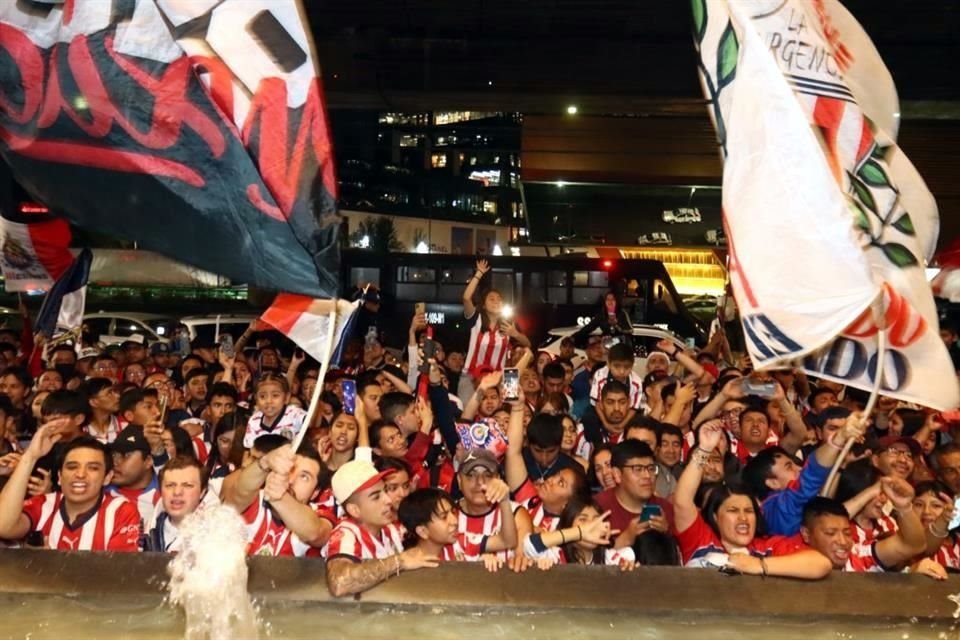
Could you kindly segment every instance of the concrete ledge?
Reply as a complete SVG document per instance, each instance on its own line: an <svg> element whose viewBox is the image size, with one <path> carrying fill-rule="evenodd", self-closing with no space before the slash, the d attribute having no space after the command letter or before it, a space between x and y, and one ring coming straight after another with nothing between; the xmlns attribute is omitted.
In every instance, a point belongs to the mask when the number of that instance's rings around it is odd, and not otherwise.
<svg viewBox="0 0 960 640"><path fill-rule="evenodd" d="M674 618L698 615L746 618L774 618L800 620L825 619L855 622L859 619L896 622L915 618L931 621L951 621L955 606L947 597L960 591L960 577L953 576L943 584L922 576L895 574L836 574L814 583L783 579L728 576L709 570L651 567L624 574L614 567L557 567L546 573L533 570L519 576L506 571L491 575L478 564L455 564L403 574L358 597L340 600L373 604L437 606L481 610L487 609L537 611L561 609L593 609L669 615ZM0 593L82 596L121 595L159 601L165 596L167 555L159 554L68 553L28 550L1 550L0 555ZM264 601L335 602L326 589L322 561L258 557L250 559L250 592Z"/></svg>

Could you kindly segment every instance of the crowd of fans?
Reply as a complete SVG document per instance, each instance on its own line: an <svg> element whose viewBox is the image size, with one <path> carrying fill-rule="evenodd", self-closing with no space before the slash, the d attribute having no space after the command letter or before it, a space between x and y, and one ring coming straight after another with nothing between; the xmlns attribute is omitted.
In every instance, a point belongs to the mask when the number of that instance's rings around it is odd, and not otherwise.
<svg viewBox="0 0 960 640"><path fill-rule="evenodd" d="M640 565L676 565L816 580L833 571L911 571L941 579L960 567L960 544L953 520L955 496L960 495L960 446L950 420L938 412L884 398L865 416L866 392L806 377L797 369L752 373L745 358L731 363L721 330L704 349L685 349L680 341L663 340L644 360L635 358L630 329L611 293L585 330L563 341L559 356L531 350L531 341L504 314L503 298L486 286L488 265L480 260L462 300L470 329L465 348L433 339L423 312L410 319L407 345L382 345L377 327L382 320L376 296L366 296L357 333L341 363L319 380L320 366L297 351L287 360L253 323L229 354L210 341L147 345L134 339L112 347L34 344L31 335L0 330L0 484L0 546L66 550L178 552L180 523L193 512L219 502L234 507L247 525L249 554L326 558L328 587L336 597L363 591L397 574L449 562L479 562L489 571L547 570L558 564L608 564L629 571ZM309 425L306 410L319 384L319 409ZM830 470L852 440L835 481L828 481ZM956 333L944 330L944 340L955 351ZM295 451L290 442L305 429L303 444Z"/></svg>

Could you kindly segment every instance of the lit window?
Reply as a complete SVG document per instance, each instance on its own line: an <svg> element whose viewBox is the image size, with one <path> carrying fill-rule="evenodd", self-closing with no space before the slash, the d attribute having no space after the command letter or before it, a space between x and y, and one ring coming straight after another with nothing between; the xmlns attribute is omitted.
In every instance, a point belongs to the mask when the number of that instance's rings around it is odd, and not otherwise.
<svg viewBox="0 0 960 640"><path fill-rule="evenodd" d="M496 214L497 210L497 201L483 201L483 213Z"/></svg>
<svg viewBox="0 0 960 640"><path fill-rule="evenodd" d="M447 158L446 154L432 154L431 159L431 164L433 168L441 168L446 167L447 163Z"/></svg>

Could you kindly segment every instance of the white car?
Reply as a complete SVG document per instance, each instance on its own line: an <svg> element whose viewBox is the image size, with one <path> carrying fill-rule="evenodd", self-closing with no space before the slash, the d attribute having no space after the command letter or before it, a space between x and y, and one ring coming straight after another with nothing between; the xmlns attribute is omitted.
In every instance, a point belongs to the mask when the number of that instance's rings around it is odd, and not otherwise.
<svg viewBox="0 0 960 640"><path fill-rule="evenodd" d="M199 336L210 340L216 340L218 333L229 332L235 340L240 337L254 319L258 317L254 315L232 314L220 314L218 315L192 316L185 317L180 320L188 329L191 342Z"/></svg>
<svg viewBox="0 0 960 640"><path fill-rule="evenodd" d="M673 210L664 210L662 216L663 221L669 223L696 223L701 222L702 218L699 209L695 208L684 207Z"/></svg>
<svg viewBox="0 0 960 640"><path fill-rule="evenodd" d="M98 339L101 344L108 345L122 343L134 334L140 334L144 336L148 345L157 342L169 342L174 328L179 321L175 318L158 314L131 312L119 312L99 311L101 312L84 315L83 322Z"/></svg>
<svg viewBox="0 0 960 640"><path fill-rule="evenodd" d="M660 327L649 325L633 325L633 341L635 353L634 370L638 375L643 376L646 372L646 354L653 352L657 343L661 340L669 340L681 349L685 349L689 346L680 338L673 333ZM566 327L553 329L548 332L548 337L542 344L539 350L548 352L555 357L559 357L561 340L565 337L571 336L579 331L583 327ZM576 369L587 357L582 349L577 348L573 364ZM592 335L600 335L601 331L597 328Z"/></svg>
<svg viewBox="0 0 960 640"><path fill-rule="evenodd" d="M637 245L672 245L672 240L670 234L663 232L654 232L649 234L643 234L637 238Z"/></svg>

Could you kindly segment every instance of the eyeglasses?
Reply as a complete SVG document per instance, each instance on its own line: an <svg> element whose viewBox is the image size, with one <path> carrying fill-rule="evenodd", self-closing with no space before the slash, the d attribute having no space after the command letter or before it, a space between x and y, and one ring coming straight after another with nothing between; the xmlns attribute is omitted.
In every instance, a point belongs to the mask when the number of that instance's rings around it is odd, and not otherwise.
<svg viewBox="0 0 960 640"><path fill-rule="evenodd" d="M645 473L651 476L658 476L659 468L657 464L641 465L637 464L635 465L625 465L623 468L637 474L641 474Z"/></svg>
<svg viewBox="0 0 960 640"><path fill-rule="evenodd" d="M912 458L912 453L908 450L897 448L888 448L886 451L887 454L894 458Z"/></svg>

